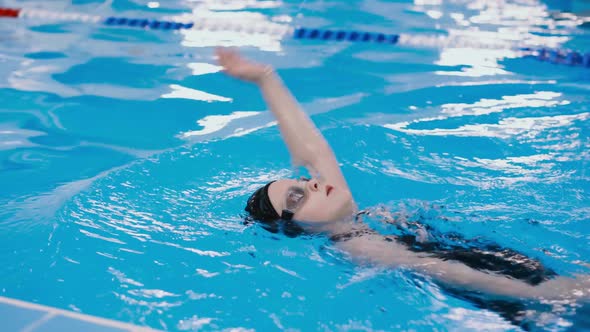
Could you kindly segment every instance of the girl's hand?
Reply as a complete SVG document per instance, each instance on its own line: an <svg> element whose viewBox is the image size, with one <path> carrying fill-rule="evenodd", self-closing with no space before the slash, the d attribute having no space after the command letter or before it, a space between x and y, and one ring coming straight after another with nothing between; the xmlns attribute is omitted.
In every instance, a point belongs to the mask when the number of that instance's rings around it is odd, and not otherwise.
<svg viewBox="0 0 590 332"><path fill-rule="evenodd" d="M238 52L224 48L217 48L216 53L219 64L223 67L225 72L231 76L247 81L256 83L260 83L264 77L272 73L274 69L269 65L265 65L253 62L242 57Z"/></svg>

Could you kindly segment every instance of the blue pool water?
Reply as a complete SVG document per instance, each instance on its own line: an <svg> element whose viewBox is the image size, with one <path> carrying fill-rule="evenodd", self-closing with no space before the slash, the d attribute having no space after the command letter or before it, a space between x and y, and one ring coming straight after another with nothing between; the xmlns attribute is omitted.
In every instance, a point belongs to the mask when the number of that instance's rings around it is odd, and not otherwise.
<svg viewBox="0 0 590 332"><path fill-rule="evenodd" d="M515 49L484 46L499 43L568 47L590 51L590 30L580 27L580 20L540 1L315 1L161 1L3 1L5 6L185 21L206 17L247 24L272 22L283 25L364 30L418 36L441 34L465 41L439 47L399 46L302 41L228 32L187 31L174 33L123 29L81 23L40 20L0 20L0 191L1 295L159 329L180 330L288 331L494 330L520 330L499 315L447 294L431 281L407 271L353 265L324 238L289 238L242 225L244 201L254 189L272 179L293 175L287 151L255 88L222 75L212 56L213 45L240 46L246 55L273 64L334 148L360 208L383 207L391 212L422 220L444 231L457 231L469 237L483 237L534 256L562 275L590 272L580 265L590 257L589 149L590 145L590 70L523 58ZM587 303L549 304L531 309L536 328L577 331L590 329Z"/></svg>

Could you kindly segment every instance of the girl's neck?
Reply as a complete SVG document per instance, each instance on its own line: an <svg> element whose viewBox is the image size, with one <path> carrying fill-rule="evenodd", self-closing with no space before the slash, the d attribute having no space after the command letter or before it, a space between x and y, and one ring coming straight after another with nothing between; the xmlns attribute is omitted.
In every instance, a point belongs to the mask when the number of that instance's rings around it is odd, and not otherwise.
<svg viewBox="0 0 590 332"><path fill-rule="evenodd" d="M341 221L338 221L326 224L322 227L321 231L325 233L329 236L340 235L338 234L348 233L354 231L364 230L368 230L369 226L365 224L359 216L360 215L355 215L349 219Z"/></svg>

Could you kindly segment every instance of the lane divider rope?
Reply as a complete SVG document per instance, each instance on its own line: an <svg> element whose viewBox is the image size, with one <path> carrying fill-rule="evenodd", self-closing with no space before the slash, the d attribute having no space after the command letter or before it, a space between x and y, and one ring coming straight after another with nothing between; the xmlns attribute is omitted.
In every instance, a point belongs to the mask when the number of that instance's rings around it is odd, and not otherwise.
<svg viewBox="0 0 590 332"><path fill-rule="evenodd" d="M180 22L110 16L105 18L101 16L76 13L66 13L34 9L17 9L0 7L0 17L10 18L40 19L101 24L111 26L159 30L193 30L230 31L267 34L282 37L289 35L294 39L345 42L410 45L414 46L441 47L450 44L456 46L468 46L505 48L514 46L502 41L495 43L483 44L476 40L453 40L444 36L416 36L404 34L387 34L374 32L321 29L300 27L294 28L274 23L259 24L261 23L241 24L225 20L203 19L196 22ZM590 53L584 53L573 50L523 47L519 48L527 57L533 57L538 60L555 64L562 64L590 68Z"/></svg>

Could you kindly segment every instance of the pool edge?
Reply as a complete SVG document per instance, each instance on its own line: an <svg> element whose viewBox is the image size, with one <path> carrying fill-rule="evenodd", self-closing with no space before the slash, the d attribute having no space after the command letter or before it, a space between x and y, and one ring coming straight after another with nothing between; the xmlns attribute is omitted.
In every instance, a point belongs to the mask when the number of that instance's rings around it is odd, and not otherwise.
<svg viewBox="0 0 590 332"><path fill-rule="evenodd" d="M73 319L77 321L88 323L93 325L96 327L104 327L105 329L130 331L137 332L153 332L160 331L148 327L144 327L109 319L88 315L47 306L6 297L0 296L0 304L4 304L14 308L21 309L23 312L28 311L39 311L43 313L40 317L30 320L28 324L19 329L19 331L34 331L44 326L48 322L56 318L63 317Z"/></svg>

